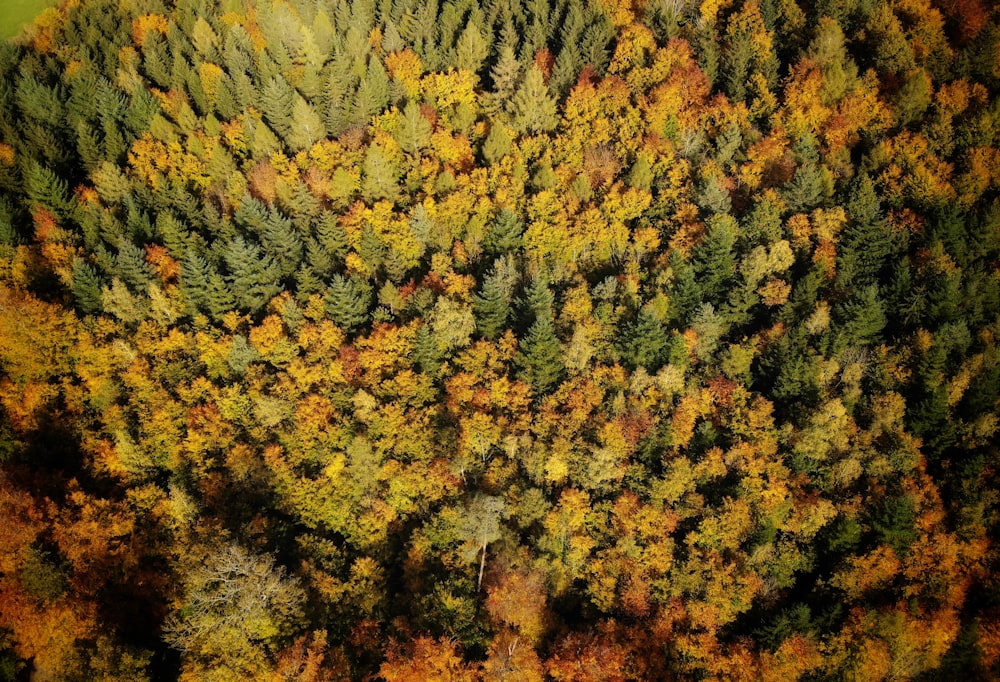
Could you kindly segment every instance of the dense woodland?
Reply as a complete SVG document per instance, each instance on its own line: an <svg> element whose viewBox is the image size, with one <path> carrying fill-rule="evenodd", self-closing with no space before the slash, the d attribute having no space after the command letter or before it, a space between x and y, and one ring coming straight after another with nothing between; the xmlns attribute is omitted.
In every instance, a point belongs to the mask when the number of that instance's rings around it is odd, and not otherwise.
<svg viewBox="0 0 1000 682"><path fill-rule="evenodd" d="M517 682L675 679L868 680L990 679L1000 675L1000 586L998 580L1000 352L1000 11L987 0L76 0L65 0L0 52L0 678L8 680L505 680Z"/></svg>

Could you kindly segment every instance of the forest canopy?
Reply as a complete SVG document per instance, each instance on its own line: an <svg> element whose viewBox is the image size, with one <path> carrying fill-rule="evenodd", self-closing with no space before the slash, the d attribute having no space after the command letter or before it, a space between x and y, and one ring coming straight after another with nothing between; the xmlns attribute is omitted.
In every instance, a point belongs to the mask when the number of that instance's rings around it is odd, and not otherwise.
<svg viewBox="0 0 1000 682"><path fill-rule="evenodd" d="M998 581L1000 347L1000 10L984 0L64 0L0 50L0 599L0 677L7 680L466 680L569 681L681 679L990 679L1000 676L1000 585Z"/></svg>

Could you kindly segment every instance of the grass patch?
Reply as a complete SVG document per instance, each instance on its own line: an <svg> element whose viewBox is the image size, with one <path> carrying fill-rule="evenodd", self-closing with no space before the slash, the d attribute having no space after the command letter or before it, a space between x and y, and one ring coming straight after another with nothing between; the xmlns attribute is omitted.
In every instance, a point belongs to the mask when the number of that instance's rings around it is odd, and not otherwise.
<svg viewBox="0 0 1000 682"><path fill-rule="evenodd" d="M28 24L47 7L55 5L57 0L2 0L2 9L0 9L0 39L8 39L16 35L24 26Z"/></svg>

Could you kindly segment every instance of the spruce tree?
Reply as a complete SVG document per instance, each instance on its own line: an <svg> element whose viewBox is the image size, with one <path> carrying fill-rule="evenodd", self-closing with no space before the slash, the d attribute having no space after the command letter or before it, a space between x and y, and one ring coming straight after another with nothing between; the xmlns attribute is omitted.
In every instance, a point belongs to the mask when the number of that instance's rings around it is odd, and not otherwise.
<svg viewBox="0 0 1000 682"><path fill-rule="evenodd" d="M260 94L259 105L270 128L282 138L287 139L292 129L292 115L296 97L294 90L282 76L276 75L267 82Z"/></svg>
<svg viewBox="0 0 1000 682"><path fill-rule="evenodd" d="M120 244L116 259L115 270L114 274L127 284L133 293L144 294L148 285L152 281L153 275L152 269L145 259L145 252L130 241L124 241Z"/></svg>
<svg viewBox="0 0 1000 682"><path fill-rule="evenodd" d="M498 255L515 251L522 245L521 237L524 229L524 225L518 214L504 206L490 224L486 236L483 241L483 249L491 254Z"/></svg>
<svg viewBox="0 0 1000 682"><path fill-rule="evenodd" d="M269 255L263 252L259 244L245 240L243 237L237 236L226 243L221 250L228 274L226 281L235 298L237 306L251 313L256 313L264 307L271 298L281 291L279 283L280 272Z"/></svg>
<svg viewBox="0 0 1000 682"><path fill-rule="evenodd" d="M473 295L473 311L475 315L477 329L485 338L496 339L506 327L511 313L511 301L516 280L516 273L510 258L495 260L493 267L484 279L481 291Z"/></svg>
<svg viewBox="0 0 1000 682"><path fill-rule="evenodd" d="M663 362L668 346L669 339L664 325L656 317L646 310L641 310L634 321L625 332L620 342L620 353L630 368L644 367L653 374Z"/></svg>
<svg viewBox="0 0 1000 682"><path fill-rule="evenodd" d="M561 348L554 329L554 323L551 314L539 317L530 328L521 343L516 359L516 363L520 370L519 376L531 385L537 395L543 395L547 393L559 383L565 374Z"/></svg>
<svg viewBox="0 0 1000 682"><path fill-rule="evenodd" d="M514 127L519 131L529 134L552 131L558 123L558 116L557 103L549 92L544 80L544 76L537 66L532 64L529 68L520 86L514 94L508 105Z"/></svg>
<svg viewBox="0 0 1000 682"><path fill-rule="evenodd" d="M72 288L78 310L84 314L95 314L101 312L103 308L102 301L102 282L94 269L83 259L78 258L73 261L72 280Z"/></svg>
<svg viewBox="0 0 1000 682"><path fill-rule="evenodd" d="M369 310L372 296L370 285L355 277L346 278L340 275L334 275L326 296L326 307L331 319L339 326L349 332L355 331L370 320Z"/></svg>

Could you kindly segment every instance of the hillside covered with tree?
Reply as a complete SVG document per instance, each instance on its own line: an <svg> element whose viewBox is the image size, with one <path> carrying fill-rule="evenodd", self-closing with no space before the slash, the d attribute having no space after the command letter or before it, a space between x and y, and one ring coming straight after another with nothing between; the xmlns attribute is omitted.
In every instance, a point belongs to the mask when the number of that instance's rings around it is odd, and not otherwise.
<svg viewBox="0 0 1000 682"><path fill-rule="evenodd" d="M1000 677L1000 585L998 579L1000 368L1000 10L984 0L63 0L0 50L0 675L2 680L487 680L572 682L657 679L970 680Z"/></svg>

